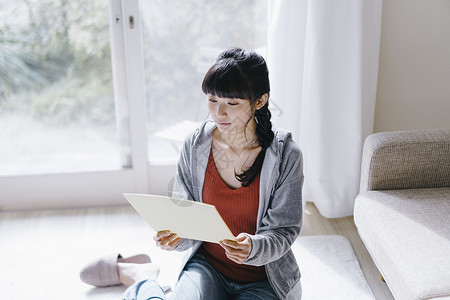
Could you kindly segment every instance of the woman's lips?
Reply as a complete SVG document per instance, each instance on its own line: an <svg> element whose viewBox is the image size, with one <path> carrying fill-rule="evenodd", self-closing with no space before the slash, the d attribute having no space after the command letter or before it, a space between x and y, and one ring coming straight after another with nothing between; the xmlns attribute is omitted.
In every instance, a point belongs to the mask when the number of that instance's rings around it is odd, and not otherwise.
<svg viewBox="0 0 450 300"><path fill-rule="evenodd" d="M218 122L219 125L222 126L227 126L231 124L231 123Z"/></svg>

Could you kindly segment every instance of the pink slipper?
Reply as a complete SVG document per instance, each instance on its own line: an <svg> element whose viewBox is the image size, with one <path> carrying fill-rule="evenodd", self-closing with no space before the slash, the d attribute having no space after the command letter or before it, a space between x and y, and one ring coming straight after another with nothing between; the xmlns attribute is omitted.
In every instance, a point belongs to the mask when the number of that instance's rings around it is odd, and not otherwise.
<svg viewBox="0 0 450 300"><path fill-rule="evenodd" d="M151 261L150 257L144 254L140 254L124 258L119 254L113 254L106 256L102 257L95 260L86 265L80 272L80 277L81 281L87 284L92 285L98 287L104 287L116 285L121 285L118 272L117 265L118 262L129 263L136 263L140 264L145 263L150 263Z"/></svg>

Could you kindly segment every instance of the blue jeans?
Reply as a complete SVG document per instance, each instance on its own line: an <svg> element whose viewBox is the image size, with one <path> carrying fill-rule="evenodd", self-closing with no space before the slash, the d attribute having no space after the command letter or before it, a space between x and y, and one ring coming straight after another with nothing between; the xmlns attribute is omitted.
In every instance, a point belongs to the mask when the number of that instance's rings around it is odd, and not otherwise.
<svg viewBox="0 0 450 300"><path fill-rule="evenodd" d="M179 279L172 293L167 298L173 300L178 300L223 299L231 299L248 300L252 299L271 300L277 300L278 298L272 288L268 280L251 283L237 283L228 280L211 266L207 260L203 255L196 253L189 261L180 275ZM124 293L123 300L138 300L161 299L167 299L163 291L159 285L153 280L144 280L129 287Z"/></svg>

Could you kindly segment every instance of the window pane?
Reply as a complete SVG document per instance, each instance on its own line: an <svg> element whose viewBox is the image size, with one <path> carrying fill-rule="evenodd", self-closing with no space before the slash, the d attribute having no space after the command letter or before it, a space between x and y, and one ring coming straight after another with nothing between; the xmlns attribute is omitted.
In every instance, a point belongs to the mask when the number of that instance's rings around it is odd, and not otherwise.
<svg viewBox="0 0 450 300"><path fill-rule="evenodd" d="M30 0L26 1L0 0L0 175L31 173L100 170L120 168L120 160L116 132L110 55L107 0L91 0Z"/></svg>
<svg viewBox="0 0 450 300"><path fill-rule="evenodd" d="M208 118L206 99L201 89L201 85L204 75L219 53L230 47L240 47L246 49L255 49L264 56L267 40L267 1L257 0L228 1L216 0L187 1L183 0L140 0L140 6L142 11L146 81L146 92L148 112L149 152L149 161L176 161L185 134L202 121Z"/></svg>

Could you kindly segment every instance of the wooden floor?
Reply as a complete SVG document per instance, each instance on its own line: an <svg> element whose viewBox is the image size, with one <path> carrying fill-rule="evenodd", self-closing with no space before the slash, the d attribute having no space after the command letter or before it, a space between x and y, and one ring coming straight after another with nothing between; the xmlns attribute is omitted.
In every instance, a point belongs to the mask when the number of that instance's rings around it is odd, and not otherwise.
<svg viewBox="0 0 450 300"><path fill-rule="evenodd" d="M374 295L377 300L392 300L394 299L388 287L381 279L380 274L359 236L354 222L353 217L349 217L334 219L328 219L320 215L317 209L313 203L308 202L306 205L301 235L333 235L335 234L344 236L349 240L358 259L362 270L371 289Z"/></svg>

